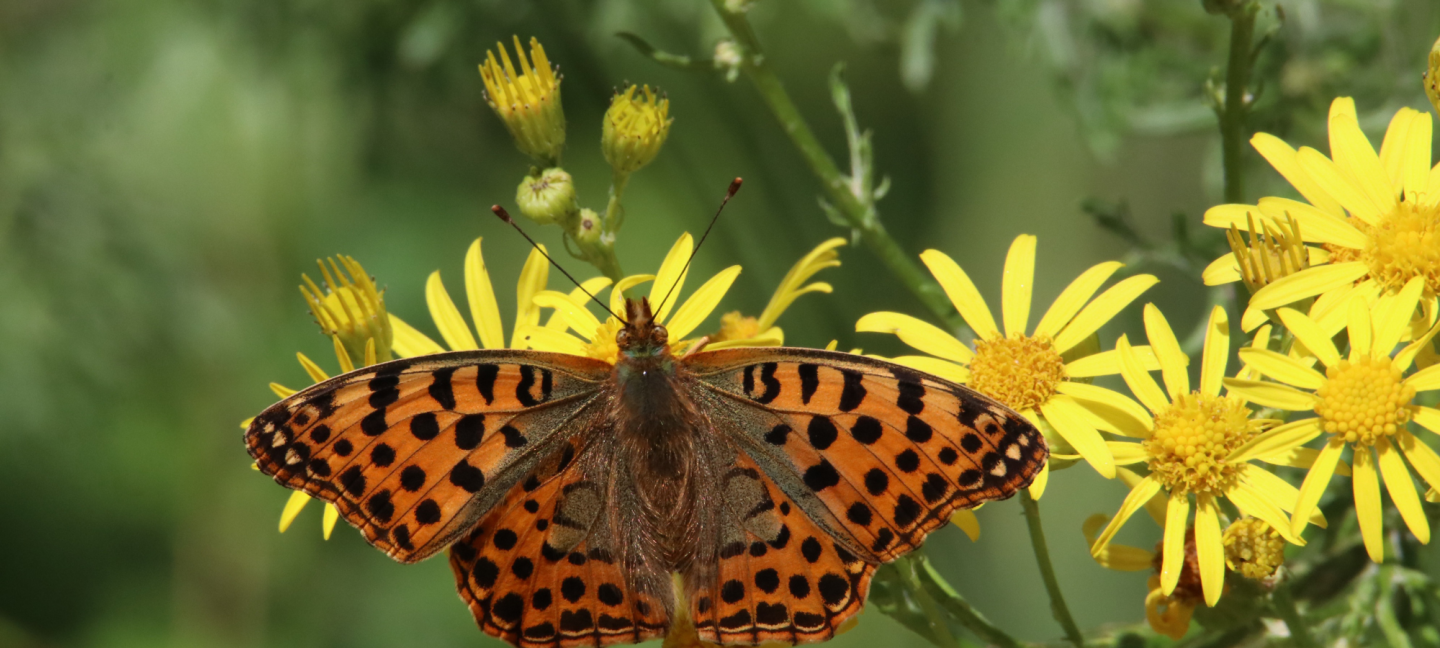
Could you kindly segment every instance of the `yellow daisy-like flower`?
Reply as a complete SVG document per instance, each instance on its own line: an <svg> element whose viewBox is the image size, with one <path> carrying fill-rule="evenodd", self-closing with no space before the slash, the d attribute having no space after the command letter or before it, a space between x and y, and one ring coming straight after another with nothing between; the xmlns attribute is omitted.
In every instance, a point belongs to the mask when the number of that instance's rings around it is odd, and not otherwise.
<svg viewBox="0 0 1440 648"><path fill-rule="evenodd" d="M1159 279L1145 273L1124 279L1095 297L1095 293L1122 266L1118 261L1099 264L1085 271L1062 292L1032 330L1029 325L1037 237L1023 234L1015 239L1006 258L1002 288L1003 334L970 278L949 256L931 249L920 256L978 338L973 351L952 335L935 326L911 316L892 312L875 312L860 318L856 331L891 333L926 356L900 356L892 360L969 386L1024 414L1040 428L1052 430L1102 475L1113 479L1116 461L1100 431L1127 436L1140 435L1149 416L1126 406L1130 401L1118 393L1077 380L1120 372L1119 358L1112 350L1068 361L1063 355L1077 348ZM1036 497L1043 493L1049 470L1048 463L1030 490ZM1159 366L1147 347L1136 351L1147 368Z"/></svg>
<svg viewBox="0 0 1440 648"><path fill-rule="evenodd" d="M1317 416L1293 422L1270 431L1231 456L1242 460L1258 451L1304 443L1324 433L1330 435L1309 470L1299 494L1290 532L1299 535L1325 490L1347 444L1353 451L1352 480L1355 508L1365 546L1375 563L1383 561L1381 478L1408 528L1421 543L1429 543L1430 528L1404 459L1431 487L1440 486L1440 455L1406 429L1410 420L1440 434L1440 410L1414 404L1415 393L1440 389L1440 364L1405 376L1421 348L1429 344L1440 325L1431 328L1392 357L1410 323L1411 316L1424 289L1424 278L1414 277L1399 293L1381 298L1372 309L1362 297L1352 300L1346 313L1350 353L1343 359L1331 339L1312 318L1291 309L1280 308L1278 315L1297 340L1324 368L1323 373L1296 357L1260 349L1241 350L1241 359L1273 381L1226 380L1229 389L1261 405L1296 412L1313 411Z"/></svg>
<svg viewBox="0 0 1440 648"><path fill-rule="evenodd" d="M1250 331L1264 320L1263 312L1316 296L1346 305L1350 293L1364 289L1393 295L1415 277L1423 280L1427 297L1440 293L1440 168L1431 169L1432 116L1404 107L1391 120L1378 155L1359 127L1353 99L1336 98L1329 114L1330 158L1309 146L1296 150L1274 136L1262 133L1252 138L1251 143L1309 203L1276 197L1262 198L1257 205L1222 204L1205 212L1205 224L1224 228L1245 227L1248 219L1267 220L1273 225L1292 218L1299 223L1304 241L1322 246L1324 253L1311 254L1311 267L1272 282L1253 294L1241 326ZM1232 253L1207 269L1205 280L1212 285L1240 278Z"/></svg>
<svg viewBox="0 0 1440 648"><path fill-rule="evenodd" d="M514 36L514 48L521 70L517 72L503 44L497 43L500 56L499 62L493 51L487 52L487 60L478 67L486 89L486 101L505 124L519 149L545 166L558 165L565 140L565 120L561 107L560 82L537 39L530 39L530 58L526 57L519 38Z"/></svg>
<svg viewBox="0 0 1440 648"><path fill-rule="evenodd" d="M722 316L720 330L712 336L709 348L713 349L734 346L779 346L784 344L784 332L774 324L782 314L797 298L807 293L816 292L830 294L834 288L826 282L805 283L822 270L840 265L838 248L846 244L845 239L837 237L824 241L798 261L787 273L759 317L746 316L736 310Z"/></svg>
<svg viewBox="0 0 1440 648"><path fill-rule="evenodd" d="M1254 442L1268 421L1252 419L1245 397L1220 393L1229 351L1229 327L1223 307L1213 309L1205 338L1199 388L1191 390L1185 359L1175 334L1157 308L1147 304L1144 315L1147 336L1159 361L1165 389L1159 388L1124 335L1116 342L1123 379L1152 416L1140 443L1111 443L1118 464L1147 464L1149 474L1135 482L1116 515L1092 546L1092 556L1104 552L1113 536L1135 512L1165 492L1165 512L1151 514L1164 521L1163 562L1160 575L1162 594L1171 595L1180 579L1186 534L1194 495L1194 530L1200 578L1206 604L1214 606L1223 591L1225 563L1219 502L1224 497L1245 515L1261 519L1282 532L1291 543L1304 544L1297 533L1292 533L1285 512L1294 509L1298 492L1288 483L1249 461L1253 459L1289 465L1306 464L1295 449L1305 441L1286 438L1257 448Z"/></svg>
<svg viewBox="0 0 1440 648"><path fill-rule="evenodd" d="M481 239L477 237L467 252L464 271L467 302L474 325L473 331L443 285L439 270L431 273L426 286L426 297L432 319L450 350L499 349L507 348L500 311L481 249ZM541 326L541 306L536 304L535 297L545 290L549 274L549 264L541 248L532 250L521 272L516 291L516 316L508 348L571 352L570 345L554 346L554 336L542 333L563 331L564 319L556 312ZM401 358L442 352L446 349L391 313L389 317L394 333L394 350ZM594 294L612 283L606 277L595 277L582 282L583 289ZM581 288L571 292L583 299Z"/></svg>
<svg viewBox="0 0 1440 648"><path fill-rule="evenodd" d="M686 265L694 249L693 237L686 232L674 244L663 261L656 275L634 275L623 278L612 288L608 309L613 313L624 312L625 292L635 286L652 281L649 298L656 322L665 325L674 349L681 353L697 341L687 338L713 311L742 270L738 265L727 268L716 274L677 306L688 272ZM582 294L542 291L535 294L533 301L537 307L555 308L558 323L556 327L535 328L530 331L532 343L538 348L599 359L613 364L619 354L614 337L623 325L616 317L609 317L603 322L587 309L588 298Z"/></svg>

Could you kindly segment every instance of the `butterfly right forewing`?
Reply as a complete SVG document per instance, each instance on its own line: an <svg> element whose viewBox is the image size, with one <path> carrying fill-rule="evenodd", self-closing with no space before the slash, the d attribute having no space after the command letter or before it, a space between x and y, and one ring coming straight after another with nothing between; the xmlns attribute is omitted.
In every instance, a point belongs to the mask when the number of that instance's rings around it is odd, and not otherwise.
<svg viewBox="0 0 1440 648"><path fill-rule="evenodd" d="M334 503L347 521L361 529L367 540L399 561L412 562L433 554L463 534L517 482L552 451L561 438L554 433L561 428L583 429L600 414L601 389L611 365L581 357L536 352L470 351L434 355L376 365L317 384L273 406L254 419L244 439L259 468L284 485Z"/></svg>

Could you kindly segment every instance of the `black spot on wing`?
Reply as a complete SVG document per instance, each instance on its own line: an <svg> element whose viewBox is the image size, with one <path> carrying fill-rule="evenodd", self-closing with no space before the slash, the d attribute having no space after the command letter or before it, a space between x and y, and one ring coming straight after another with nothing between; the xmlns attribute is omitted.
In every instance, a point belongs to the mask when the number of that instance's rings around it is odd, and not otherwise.
<svg viewBox="0 0 1440 648"><path fill-rule="evenodd" d="M859 371L847 370L842 370L843 384L839 407L839 411L846 412L854 410L865 400L866 390L862 383L862 375Z"/></svg>
<svg viewBox="0 0 1440 648"><path fill-rule="evenodd" d="M803 403L808 405L811 399L817 390L819 385L818 370L818 365L806 363L798 365L797 369L801 382L801 398Z"/></svg>
<svg viewBox="0 0 1440 648"><path fill-rule="evenodd" d="M494 399L494 385L498 376L499 368L497 365L489 364L476 365L477 372L476 381L477 390L484 399L487 405L493 404Z"/></svg>
<svg viewBox="0 0 1440 648"><path fill-rule="evenodd" d="M456 405L456 399L453 390L451 379L457 368L449 367L434 371L432 375L433 381L429 388L429 395L446 410L453 410Z"/></svg>

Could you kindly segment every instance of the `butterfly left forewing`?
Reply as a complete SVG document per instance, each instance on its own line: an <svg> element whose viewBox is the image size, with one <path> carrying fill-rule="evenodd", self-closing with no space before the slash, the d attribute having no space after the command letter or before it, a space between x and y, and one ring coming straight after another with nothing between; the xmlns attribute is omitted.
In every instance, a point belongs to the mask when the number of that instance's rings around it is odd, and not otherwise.
<svg viewBox="0 0 1440 648"><path fill-rule="evenodd" d="M368 541L398 560L410 562L429 556L469 529L520 477L554 448L556 430L566 427L586 428L590 417L598 416L597 395L611 367L590 359L536 352L474 351L434 355L376 365L322 382L277 403L255 418L245 436L247 447L261 469L282 484L334 503L346 520L360 529Z"/></svg>
<svg viewBox="0 0 1440 648"><path fill-rule="evenodd" d="M718 427L728 427L781 489L822 526L831 526L860 553L876 561L888 561L920 545L928 532L944 524L956 509L1010 496L1033 481L1048 455L1044 439L1026 419L1002 405L960 385L892 363L849 354L803 349L745 348L699 353L686 364L715 395L712 419Z"/></svg>

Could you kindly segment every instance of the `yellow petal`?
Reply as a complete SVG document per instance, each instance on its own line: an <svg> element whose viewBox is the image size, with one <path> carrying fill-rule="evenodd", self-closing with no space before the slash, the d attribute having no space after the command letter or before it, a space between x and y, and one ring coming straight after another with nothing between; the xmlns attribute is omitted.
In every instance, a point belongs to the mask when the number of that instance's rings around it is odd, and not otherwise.
<svg viewBox="0 0 1440 648"><path fill-rule="evenodd" d="M1257 460L1274 465L1293 467L1308 470L1313 466L1320 453L1318 449L1302 447L1297 447L1286 452L1256 457ZM1335 474L1348 477L1351 473L1348 464L1342 461L1337 463L1335 470Z"/></svg>
<svg viewBox="0 0 1440 648"><path fill-rule="evenodd" d="M426 297L432 319L451 350L473 350L479 348L469 328L448 294L443 285L438 269L430 275L426 287Z"/></svg>
<svg viewBox="0 0 1440 648"><path fill-rule="evenodd" d="M1236 227L1242 231L1248 231L1252 222L1257 229L1261 228L1270 218L1255 205L1241 204L1220 204L1207 209L1201 220L1205 225L1227 230L1232 226Z"/></svg>
<svg viewBox="0 0 1440 648"><path fill-rule="evenodd" d="M1373 340L1369 350L1372 357L1389 356L1410 328L1410 324L1425 285L1425 279L1417 276L1411 279L1395 294L1380 298L1372 311L1373 331Z"/></svg>
<svg viewBox="0 0 1440 648"><path fill-rule="evenodd" d="M1397 443L1416 472L1423 480L1433 488L1440 489L1440 455L1427 445L1402 427L1396 434ZM1440 419L1440 413L1430 408L1422 408L1422 410L1429 409L1433 418Z"/></svg>
<svg viewBox="0 0 1440 648"><path fill-rule="evenodd" d="M275 382L270 382L269 386L273 394L274 392L279 399L284 399L298 392L296 390L292 389Z"/></svg>
<svg viewBox="0 0 1440 648"><path fill-rule="evenodd" d="M840 265L836 249L847 244L844 238L836 237L823 242L799 260L787 273L757 320L761 329L768 329L798 296L811 292L831 292L831 285L822 282L806 285L803 284L821 270Z"/></svg>
<svg viewBox="0 0 1440 648"><path fill-rule="evenodd" d="M1258 310L1270 310L1350 284L1369 273L1369 266L1360 260L1351 262L1335 263L1312 267L1279 279L1263 287L1252 296L1248 308Z"/></svg>
<svg viewBox="0 0 1440 648"><path fill-rule="evenodd" d="M1159 359L1163 378L1171 402L1183 395L1190 393L1189 380L1187 368L1188 358L1181 349L1173 331L1161 312L1152 304L1146 304L1144 311L1144 324L1152 348Z"/></svg>
<svg viewBox="0 0 1440 648"><path fill-rule="evenodd" d="M1302 240L1308 243L1326 243L1353 249L1362 249L1369 239L1342 216L1335 215L1304 203L1284 198L1268 197L1261 199L1258 204L1261 211L1273 222L1285 222L1288 217L1293 217L1298 223ZM1244 232L1247 228L1247 224L1237 226ZM1257 230L1260 224L1256 222Z"/></svg>
<svg viewBox="0 0 1440 648"><path fill-rule="evenodd" d="M1322 449L1314 464L1310 469L1301 487L1292 516L1292 534L1301 535L1330 481L1345 445L1342 438L1332 437Z"/></svg>
<svg viewBox="0 0 1440 648"><path fill-rule="evenodd" d="M298 515L308 503L312 497L302 491L293 491L290 496L282 512L279 523L279 533L285 533Z"/></svg>
<svg viewBox="0 0 1440 648"><path fill-rule="evenodd" d="M625 312L626 292L636 285L655 279L655 275L631 275L623 278L612 287L609 303L611 313L617 315L618 320Z"/></svg>
<svg viewBox="0 0 1440 648"><path fill-rule="evenodd" d="M1202 272L1202 280L1205 286L1216 286L1236 282L1242 278L1234 253L1230 252L1212 261Z"/></svg>
<svg viewBox="0 0 1440 648"><path fill-rule="evenodd" d="M1270 498L1268 493L1254 488L1246 481L1234 482L1225 492L1226 497L1232 502L1243 515L1259 518L1276 529L1290 543L1304 546L1304 540L1290 531L1291 523L1278 503Z"/></svg>
<svg viewBox="0 0 1440 648"><path fill-rule="evenodd" d="M1035 479L1027 489L1031 497L1038 501L1042 497L1047 486L1050 473L1050 462L1046 461L1042 466Z"/></svg>
<svg viewBox="0 0 1440 648"><path fill-rule="evenodd" d="M1115 466L1114 459L1099 432L1085 420L1084 415L1077 411L1080 407L1076 402L1062 395L1055 395L1039 406L1046 419L1065 440L1102 476L1108 479L1115 478Z"/></svg>
<svg viewBox="0 0 1440 648"><path fill-rule="evenodd" d="M682 272L693 253L693 240L688 232L682 235L672 247L663 261L652 286L649 298L652 308L658 309L655 315L656 321L663 322L674 305L673 301L664 304L667 293L672 301L677 300L682 291L688 270Z"/></svg>
<svg viewBox="0 0 1440 648"><path fill-rule="evenodd" d="M1302 170L1321 184L1353 216L1369 224L1375 224L1383 212L1380 206L1363 190L1337 165L1318 151L1309 147L1302 147L1297 154L1297 160Z"/></svg>
<svg viewBox="0 0 1440 648"><path fill-rule="evenodd" d="M1241 348L1238 353L1240 360L1266 376L1289 385L1310 390L1318 389L1326 383L1325 375L1291 357L1276 352L1263 349Z"/></svg>
<svg viewBox="0 0 1440 648"><path fill-rule="evenodd" d="M973 543L979 540L981 531L978 518L972 509L961 509L952 514L951 522L961 529Z"/></svg>
<svg viewBox="0 0 1440 648"><path fill-rule="evenodd" d="M1120 355L1121 361L1122 376L1133 394L1153 413L1159 412L1168 407L1170 403L1164 394L1148 373L1143 370L1130 345L1126 336L1122 335L1117 342L1116 348Z"/></svg>
<svg viewBox="0 0 1440 648"><path fill-rule="evenodd" d="M467 252L465 260L465 281L468 304L479 335L481 345L487 349L505 349L505 337L498 305L487 269L485 265L481 248L482 238L476 238Z"/></svg>
<svg viewBox="0 0 1440 648"><path fill-rule="evenodd" d="M1324 333L1313 319L1292 309L1282 309L1277 310L1278 316L1287 329L1311 351L1321 363L1328 367L1336 365L1340 359L1339 353L1331 340L1331 336Z"/></svg>
<svg viewBox="0 0 1440 648"><path fill-rule="evenodd" d="M1158 488L1143 504L1147 512L1158 526L1163 527L1165 526L1168 494ZM1133 471L1123 467L1117 467L1117 479L1133 490L1138 487L1148 477L1142 477Z"/></svg>
<svg viewBox="0 0 1440 648"><path fill-rule="evenodd" d="M1144 571L1153 568L1154 553L1144 549L1114 543L1110 543L1094 558L1101 566L1118 571ZM1082 526L1082 532L1088 543L1093 545L1098 533L1106 524L1109 518L1103 514L1094 514L1087 518Z"/></svg>
<svg viewBox="0 0 1440 648"><path fill-rule="evenodd" d="M966 367L943 360L926 356L907 355L891 358L890 361L941 377L959 384L967 384L970 375Z"/></svg>
<svg viewBox="0 0 1440 648"><path fill-rule="evenodd" d="M613 282L607 277L600 276L586 280L567 294L570 301L584 308L600 291L609 286ZM557 313L552 313L551 317L545 323L544 327L563 332L568 329L569 323ZM604 302L595 299L600 305L605 306ZM585 335L583 331L576 332ZM598 324L599 320L595 318Z"/></svg>
<svg viewBox="0 0 1440 648"><path fill-rule="evenodd" d="M1375 445L1380 470L1387 492L1411 532L1421 544L1428 544L1430 537L1430 530L1426 516L1415 488L1409 471L1399 451L1393 448L1385 438L1381 437Z"/></svg>
<svg viewBox="0 0 1440 648"><path fill-rule="evenodd" d="M322 524L322 529L323 539L328 540L331 538L334 529L339 518L339 512L337 507L332 503L327 502L324 509Z"/></svg>
<svg viewBox="0 0 1440 648"><path fill-rule="evenodd" d="M1133 400L1115 391L1102 387L1078 382L1066 381L1057 385L1057 392L1073 398L1086 409L1109 421L1119 429L1119 433L1138 438L1147 438L1153 426L1153 419L1145 409Z"/></svg>
<svg viewBox="0 0 1440 648"><path fill-rule="evenodd" d="M1174 591L1182 572L1186 555L1185 548L1190 506L1188 493L1173 493L1169 495L1163 539L1162 562L1160 577L1162 592L1168 596Z"/></svg>
<svg viewBox="0 0 1440 648"><path fill-rule="evenodd" d="M1042 317L1034 332L1036 336L1045 335L1053 338L1081 309L1098 290L1123 264L1116 262L1105 262L1091 267L1069 284L1061 293Z"/></svg>
<svg viewBox="0 0 1440 648"><path fill-rule="evenodd" d="M1240 396L1251 402L1267 407L1273 407L1293 411L1310 411L1320 399L1311 393L1300 391L1288 386L1266 381L1252 381L1226 378L1223 382L1227 389L1232 393Z"/></svg>
<svg viewBox="0 0 1440 648"><path fill-rule="evenodd" d="M1094 377L1119 374L1121 370L1118 352L1112 349L1083 357L1070 362L1065 365L1066 377L1075 378ZM1156 371L1161 369L1161 365L1152 348L1148 345L1132 346L1132 350L1138 359L1142 368L1146 371Z"/></svg>
<svg viewBox="0 0 1440 648"><path fill-rule="evenodd" d="M1350 342L1350 361L1355 362L1368 353L1372 345L1372 334L1370 310L1363 297L1355 297L1347 307L1347 329Z"/></svg>
<svg viewBox="0 0 1440 648"><path fill-rule="evenodd" d="M1368 303L1373 304L1377 301L1381 290L1373 279L1366 279L1358 284L1325 292L1316 298L1308 315L1327 338L1339 333L1345 326L1349 303L1357 295L1364 296Z"/></svg>
<svg viewBox="0 0 1440 648"><path fill-rule="evenodd" d="M1401 114L1409 113L1411 124L1403 159L1401 163L1401 180L1395 185L1409 192L1426 192L1428 185L1428 178L1430 174L1431 146L1433 134L1433 122L1430 114L1413 110L1407 107L1400 110Z"/></svg>
<svg viewBox="0 0 1440 648"><path fill-rule="evenodd" d="M587 356L587 346L579 339L569 334L539 326L535 326L525 331L516 331L519 338L516 343L516 347L581 356Z"/></svg>
<svg viewBox="0 0 1440 648"><path fill-rule="evenodd" d="M1403 107L1392 118L1384 135L1379 153L1381 164L1385 170L1392 185L1399 187L1405 186L1403 165L1406 158L1406 150L1408 146L1411 127L1411 121L1409 115ZM1424 163L1424 172L1428 175L1428 159ZM1412 191L1423 188L1411 186Z"/></svg>
<svg viewBox="0 0 1440 648"><path fill-rule="evenodd" d="M1206 604L1212 607L1217 603L1223 591L1225 573L1224 552L1217 506L1213 495L1206 493L1197 495L1197 506L1194 529L1201 582Z"/></svg>
<svg viewBox="0 0 1440 648"><path fill-rule="evenodd" d="M973 357L973 352L953 336L936 326L909 315L892 312L875 312L863 316L856 324L856 332L894 333L905 344L924 353L958 363L968 363Z"/></svg>
<svg viewBox="0 0 1440 648"><path fill-rule="evenodd" d="M1355 510L1365 547L1372 560L1377 563L1383 562L1384 548L1382 509L1377 472L1373 456L1368 446L1358 445L1353 448L1352 480Z"/></svg>
<svg viewBox="0 0 1440 648"><path fill-rule="evenodd" d="M1421 351L1430 350L1430 342L1440 330L1440 322L1438 322L1423 334L1397 353L1393 361L1396 367L1402 371L1408 370Z"/></svg>
<svg viewBox="0 0 1440 648"><path fill-rule="evenodd" d="M393 314L388 315L393 334L392 349L398 356L407 358L444 352L444 348Z"/></svg>
<svg viewBox="0 0 1440 648"><path fill-rule="evenodd" d="M992 340L1000 337L992 315L968 275L948 256L934 249L923 252L920 256L923 263L927 266L960 314L981 339Z"/></svg>
<svg viewBox="0 0 1440 648"><path fill-rule="evenodd" d="M1299 490L1288 482L1261 467L1251 464L1242 465L1240 474L1243 481L1248 487L1287 513L1292 512L1299 498ZM1323 528L1328 525L1324 517L1317 508L1312 514L1309 522ZM1293 523L1287 519L1283 526L1271 525L1287 538L1294 537L1289 533Z"/></svg>
<svg viewBox="0 0 1440 648"><path fill-rule="evenodd" d="M1091 557L1097 556L1103 550L1123 524L1153 496L1161 490L1160 484L1152 477L1147 476L1135 485L1120 506L1115 516L1110 522L1097 540L1091 546Z"/></svg>
<svg viewBox="0 0 1440 648"><path fill-rule="evenodd" d="M674 312L674 316L665 323L670 336L676 339L683 339L696 329L712 312L741 272L741 267L737 265L725 269L715 275L698 289Z"/></svg>
<svg viewBox="0 0 1440 648"><path fill-rule="evenodd" d="M1252 137L1251 144L1303 196L1312 204L1324 211L1337 216L1344 216L1340 204L1325 189L1300 167L1295 150L1280 139L1265 133L1258 133Z"/></svg>
<svg viewBox="0 0 1440 648"><path fill-rule="evenodd" d="M1008 252L1003 271L1002 284L1002 317L1006 334L1010 336L1025 335L1028 325L1028 320L1032 299L1035 262L1036 236L1022 234L1014 240Z"/></svg>
<svg viewBox="0 0 1440 648"><path fill-rule="evenodd" d="M1105 441L1106 445L1110 450L1116 465L1130 465L1145 461L1149 458L1149 454L1140 443Z"/></svg>
<svg viewBox="0 0 1440 648"><path fill-rule="evenodd" d="M538 245L531 250L517 282L517 304L516 319L512 331L512 348L524 349L520 342L526 338L526 333L539 325L539 308L533 302L534 296L544 289L548 282L549 262L546 257L546 251L543 245Z"/></svg>
<svg viewBox="0 0 1440 648"><path fill-rule="evenodd" d="M316 383L323 382L329 378L325 371L314 362L302 353L297 353L297 359L311 379Z"/></svg>
<svg viewBox="0 0 1440 648"><path fill-rule="evenodd" d="M1229 349L1229 334L1228 317L1224 307L1216 305L1213 309L1207 324L1201 367L1200 384L1200 393L1210 396L1219 396L1228 361Z"/></svg>
<svg viewBox="0 0 1440 648"><path fill-rule="evenodd" d="M1331 152L1334 161L1354 182L1355 187L1363 193L1374 206L1376 215L1386 214L1395 207L1397 189L1391 184L1371 144L1360 129L1353 99L1346 97L1336 98L1332 103L1329 119L1329 129Z"/></svg>
<svg viewBox="0 0 1440 648"><path fill-rule="evenodd" d="M1322 431L1318 418L1308 418L1287 423L1269 430L1251 439L1233 451L1223 460L1227 463L1238 463L1282 453L1303 445L1318 436Z"/></svg>
<svg viewBox="0 0 1440 648"><path fill-rule="evenodd" d="M331 337L334 352L335 352L342 373L347 373L356 370L352 359L337 335Z"/></svg>
<svg viewBox="0 0 1440 648"><path fill-rule="evenodd" d="M1063 353L1090 336L1143 293L1160 280L1151 275L1146 274L1130 277L1112 286L1083 308L1075 317L1054 339L1056 352Z"/></svg>
<svg viewBox="0 0 1440 648"><path fill-rule="evenodd" d="M590 341L601 323L595 316L565 293L547 290L537 293L534 299L534 303L541 308L550 308L556 311L554 316L564 323L564 327L560 328L559 332L564 332L566 328L573 330L583 338Z"/></svg>
<svg viewBox="0 0 1440 648"><path fill-rule="evenodd" d="M1404 380L1404 384L1413 388L1418 392L1440 389L1440 364L1433 365L1413 374Z"/></svg>

